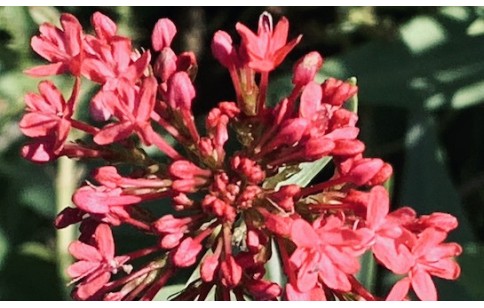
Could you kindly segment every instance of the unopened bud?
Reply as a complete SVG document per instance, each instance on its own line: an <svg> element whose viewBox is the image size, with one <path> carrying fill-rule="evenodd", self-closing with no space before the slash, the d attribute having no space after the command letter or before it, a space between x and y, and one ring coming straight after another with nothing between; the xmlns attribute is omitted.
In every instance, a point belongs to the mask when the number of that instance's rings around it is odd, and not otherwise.
<svg viewBox="0 0 484 308"><path fill-rule="evenodd" d="M162 18L156 23L152 33L152 46L155 51L159 51L165 48L170 46L173 39L177 31L175 25L170 19L166 18Z"/></svg>
<svg viewBox="0 0 484 308"><path fill-rule="evenodd" d="M314 78L318 70L322 67L323 63L323 59L319 53L314 51L307 54L296 63L294 67L294 71L292 81L293 84L303 86L314 80Z"/></svg>

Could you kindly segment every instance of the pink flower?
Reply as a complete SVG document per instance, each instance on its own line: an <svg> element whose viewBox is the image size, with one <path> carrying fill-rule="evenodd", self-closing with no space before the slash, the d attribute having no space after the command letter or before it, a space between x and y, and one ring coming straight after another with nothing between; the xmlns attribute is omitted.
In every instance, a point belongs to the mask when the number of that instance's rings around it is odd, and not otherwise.
<svg viewBox="0 0 484 308"><path fill-rule="evenodd" d="M343 226L343 221L333 216L330 216L324 220L320 219L311 226L309 223L302 219L295 220L292 225L290 239L298 246L290 258L291 262L297 270L297 280L296 287L301 292L307 292L314 288L318 280L322 281L330 288L342 291L349 291L352 287L346 275L357 273L360 266L357 258L361 253L354 249L356 243L360 243L361 239L358 234Z"/></svg>
<svg viewBox="0 0 484 308"><path fill-rule="evenodd" d="M86 55L82 67L82 75L95 82L102 84L107 84L107 88L111 90L116 87L117 82L122 78L127 79L131 84L140 78L147 67L151 59L151 55L149 51L144 52L142 55L133 60L133 53L130 40L126 38L118 36L113 36L109 42L92 37L86 43Z"/></svg>
<svg viewBox="0 0 484 308"><path fill-rule="evenodd" d="M70 72L76 76L80 75L82 59L82 44L83 37L82 28L77 18L70 14L63 13L61 17L62 30L57 28L51 24L46 23L40 26L40 35L32 37L31 44L32 48L40 55L52 64L38 66L27 70L26 73L35 76L45 76L61 74L66 72Z"/></svg>
<svg viewBox="0 0 484 308"><path fill-rule="evenodd" d="M273 30L272 16L265 12L260 17L257 35L241 23L236 23L236 29L242 38L242 42L241 46L247 55L248 66L257 71L266 72L274 70L284 59L287 55L299 42L302 36L299 36L295 39L287 43L289 24L288 20L283 16Z"/></svg>
<svg viewBox="0 0 484 308"><path fill-rule="evenodd" d="M123 264L127 262L129 258L124 256L115 257L114 243L111 230L107 224L99 224L95 231L92 245L87 244L80 241L76 241L70 244L69 251L78 261L70 266L67 270L68 275L75 281L80 281L77 285L74 293L76 297L83 300L88 299L98 291L109 281L112 274L116 274L118 270Z"/></svg>
<svg viewBox="0 0 484 308"><path fill-rule="evenodd" d="M114 115L118 118L120 122L109 124L99 131L94 138L95 143L102 145L125 139L135 132L139 135L143 142L148 145L152 144L152 139L153 131L150 121L150 116L155 104L155 98L157 86L156 80L152 77L144 78L141 88L139 90L122 79L117 92L104 92L106 104L112 111Z"/></svg>
<svg viewBox="0 0 484 308"><path fill-rule="evenodd" d="M453 258L461 254L462 250L461 246L455 243L443 243L448 233L432 228L426 228L414 241L410 240L405 241L411 245L411 249L413 264L410 269L408 277L403 279L394 286L387 298L390 300L401 300L408 292L410 285L421 300L429 300L433 301L437 300L437 292L431 276L436 276L444 279L453 280L457 279L460 274L460 267Z"/></svg>
<svg viewBox="0 0 484 308"><path fill-rule="evenodd" d="M75 205L80 209L90 214L94 217L98 217L102 221L104 221L114 225L118 225L130 216L126 206L136 204L143 200L143 196L133 195L127 195L123 194L123 190L121 188L111 189L104 187L85 186L78 189L74 194L72 199Z"/></svg>
<svg viewBox="0 0 484 308"><path fill-rule="evenodd" d="M24 115L19 124L22 133L30 137L47 137L39 142L44 145L42 149L48 161L51 156L59 155L71 129L71 118L74 111L74 107L79 91L79 81L77 78L70 99L66 102L59 90L49 81L44 81L39 84L39 90L40 94L31 93L26 95L25 99L27 106L27 113ZM31 157L40 157L38 155L31 155Z"/></svg>

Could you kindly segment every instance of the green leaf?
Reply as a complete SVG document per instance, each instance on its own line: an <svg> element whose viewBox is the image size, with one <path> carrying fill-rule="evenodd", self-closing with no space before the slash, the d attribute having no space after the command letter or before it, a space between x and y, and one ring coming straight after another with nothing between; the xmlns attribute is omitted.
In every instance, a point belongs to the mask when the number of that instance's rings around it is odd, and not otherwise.
<svg viewBox="0 0 484 308"><path fill-rule="evenodd" d="M54 263L56 259L55 252L54 250L50 248L43 244L36 242L27 242L22 244L19 248L19 252L21 255L30 256L40 259L45 261Z"/></svg>
<svg viewBox="0 0 484 308"><path fill-rule="evenodd" d="M457 258L457 262L461 265L461 275L456 283L468 292L470 298L458 298L454 297L454 299L465 300L477 300L481 301L484 300L484 294L482 291L482 278L484 275L484 263L482 259L484 252L484 245L476 243L471 243L463 247L464 254ZM449 290L450 295L454 293L452 290ZM440 294L444 294L444 292L440 292Z"/></svg>
<svg viewBox="0 0 484 308"><path fill-rule="evenodd" d="M368 290L373 294L375 290L375 285L377 274L377 269L375 260L371 251L367 251L361 256L360 261L361 267L360 271L356 275L356 277L361 284Z"/></svg>
<svg viewBox="0 0 484 308"><path fill-rule="evenodd" d="M416 209L419 214L428 214L432 212L444 212L449 213L457 217L459 224L459 228L451 233L451 237L458 238L461 242L473 242L475 237L463 212L460 198L450 178L446 169L442 151L438 143L434 119L431 115L424 111L414 111L411 115L408 131L406 137L406 145L407 149L403 174L402 190L400 204L408 205Z"/></svg>
<svg viewBox="0 0 484 308"><path fill-rule="evenodd" d="M40 6L33 6L28 8L30 15L34 22L40 25L44 23L49 23L54 25L58 27L60 27L60 15L59 11L55 8L54 7Z"/></svg>
<svg viewBox="0 0 484 308"><path fill-rule="evenodd" d="M185 288L185 284L174 284L176 285L171 285L163 287L156 295L153 300L156 301L167 301L177 293L181 291Z"/></svg>
<svg viewBox="0 0 484 308"><path fill-rule="evenodd" d="M3 262L8 252L9 248L9 244L7 239L0 225L0 271L2 267L4 262Z"/></svg>
<svg viewBox="0 0 484 308"><path fill-rule="evenodd" d="M396 39L392 41L373 41L335 58L327 59L323 68L323 75L345 78L349 75L357 75L359 80L359 95L365 99L364 105L380 105L404 107L409 109L422 108L433 110L444 108L459 109L484 102L484 61L482 56L484 52L484 36L470 36L465 33L473 20L465 16L471 16L472 8L459 8L459 10L444 10L432 16L425 15L417 16L402 26Z"/></svg>
<svg viewBox="0 0 484 308"><path fill-rule="evenodd" d="M54 195L53 189L50 183L39 183L35 185L24 186L20 195L20 201L38 213L45 217L54 218L56 214Z"/></svg>
<svg viewBox="0 0 484 308"><path fill-rule="evenodd" d="M316 175L331 161L331 157L325 157L313 162L307 162L299 164L298 167L301 170L286 180L278 183L276 190L281 186L293 184L296 184L302 187L307 186Z"/></svg>

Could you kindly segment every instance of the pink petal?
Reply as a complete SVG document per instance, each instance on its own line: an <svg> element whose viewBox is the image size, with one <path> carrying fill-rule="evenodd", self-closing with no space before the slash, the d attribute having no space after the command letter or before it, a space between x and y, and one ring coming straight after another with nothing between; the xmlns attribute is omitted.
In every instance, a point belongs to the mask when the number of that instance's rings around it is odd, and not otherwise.
<svg viewBox="0 0 484 308"><path fill-rule="evenodd" d="M321 86L314 82L311 82L306 85L301 95L300 104L300 110L299 112L301 116L307 119L312 119L315 115L320 105L322 94Z"/></svg>
<svg viewBox="0 0 484 308"><path fill-rule="evenodd" d="M40 77L63 74L68 71L69 67L65 63L61 62L58 62L54 63L45 65L41 65L33 67L24 71L24 73L34 77Z"/></svg>
<svg viewBox="0 0 484 308"><path fill-rule="evenodd" d="M116 34L117 28L116 24L108 17L105 15L99 12L95 12L92 16L91 21L92 24L96 33L96 34L100 39L109 40Z"/></svg>
<svg viewBox="0 0 484 308"><path fill-rule="evenodd" d="M83 260L95 262L99 262L98 263L102 261L102 257L100 253L95 247L91 246L79 241L73 241L69 246L69 251L75 258L79 260Z"/></svg>
<svg viewBox="0 0 484 308"><path fill-rule="evenodd" d="M148 77L143 80L143 84L141 89L139 101L137 103L137 107L135 111L136 120L141 123L145 123L150 121L150 116L153 109L155 105L156 97L156 93L158 85L157 80L153 77Z"/></svg>
<svg viewBox="0 0 484 308"><path fill-rule="evenodd" d="M76 262L67 268L67 274L73 279L75 278L84 276L92 272L98 268L100 264L101 263L97 262L81 260L81 261Z"/></svg>
<svg viewBox="0 0 484 308"><path fill-rule="evenodd" d="M289 28L289 22L286 17L282 17L276 25L275 29L274 29L271 41L271 49L275 51L285 46L287 41L288 34Z"/></svg>
<svg viewBox="0 0 484 308"><path fill-rule="evenodd" d="M53 129L55 129L59 122L54 116L35 112L36 113L26 113L22 118L19 124L20 129L24 135L31 137L35 137L46 136L52 133Z"/></svg>
<svg viewBox="0 0 484 308"><path fill-rule="evenodd" d="M378 237L375 245L371 248L375 256L382 264L393 272L397 274L406 274L410 269L413 265L415 261L413 256L407 248L403 246L398 250L394 239Z"/></svg>
<svg viewBox="0 0 484 308"><path fill-rule="evenodd" d="M461 269L458 263L454 260L450 258L446 258L448 259L443 259L436 262L431 263L427 265L420 265L430 274L444 279L451 280L456 280L460 275Z"/></svg>
<svg viewBox="0 0 484 308"><path fill-rule="evenodd" d="M336 289L342 291L351 291L351 285L347 277L347 275L336 267L327 256L322 256L319 263L319 276L323 281L329 288Z"/></svg>
<svg viewBox="0 0 484 308"><path fill-rule="evenodd" d="M325 301L326 299L325 294L322 288L318 286L315 287L309 291L305 292L300 291L290 283L286 285L286 296L288 300L293 301Z"/></svg>
<svg viewBox="0 0 484 308"><path fill-rule="evenodd" d="M193 240L192 238L188 237L183 240L175 252L173 256L173 261L176 266L181 267L188 267L192 265L196 262L196 259L202 248L201 244Z"/></svg>
<svg viewBox="0 0 484 308"><path fill-rule="evenodd" d="M151 59L151 54L149 50L142 54L140 58L138 58L135 62L130 65L124 74L123 77L127 78L130 81L134 83L137 79L141 77L146 69Z"/></svg>
<svg viewBox="0 0 484 308"><path fill-rule="evenodd" d="M175 24L171 20L167 18L162 18L156 23L152 33L152 43L154 51L160 51L166 47L170 46L173 39L177 32Z"/></svg>
<svg viewBox="0 0 484 308"><path fill-rule="evenodd" d="M368 203L366 219L370 226L375 230L379 228L383 224L385 217L389 211L389 200L388 193L383 186L375 186L370 193L370 198Z"/></svg>
<svg viewBox="0 0 484 308"><path fill-rule="evenodd" d="M133 124L129 122L120 122L122 123L110 124L106 126L96 134L93 140L98 144L101 145L109 144L114 142L128 138L133 132Z"/></svg>
<svg viewBox="0 0 484 308"><path fill-rule="evenodd" d="M437 292L434 284L432 280L430 275L424 270L417 270L412 272L412 287L416 294L421 300L428 301L437 301Z"/></svg>
<svg viewBox="0 0 484 308"><path fill-rule="evenodd" d="M111 43L113 58L113 62L117 67L119 72L123 72L127 69L129 64L131 60L131 53L132 51L131 42L129 39L122 37L114 37Z"/></svg>
<svg viewBox="0 0 484 308"><path fill-rule="evenodd" d="M97 275L87 281L80 284L78 286L75 290L75 294L78 298L82 300L86 300L88 299L98 291L110 280L111 275L112 274L108 272L104 272Z"/></svg>
<svg viewBox="0 0 484 308"><path fill-rule="evenodd" d="M318 279L318 272L317 268L320 255L314 252L308 254L306 259L304 260L302 265L298 272L297 279L297 288L302 292L306 292L313 288L316 284Z"/></svg>
<svg viewBox="0 0 484 308"><path fill-rule="evenodd" d="M354 274L358 272L360 268L360 265L357 258L348 253L344 253L340 250L332 246L325 246L325 254L330 258L332 262L336 265L343 271L348 274Z"/></svg>
<svg viewBox="0 0 484 308"><path fill-rule="evenodd" d="M65 13L61 15L60 20L65 33L65 43L66 51L68 55L74 56L79 54L81 49L81 36L82 28L77 18L70 14Z"/></svg>
<svg viewBox="0 0 484 308"><path fill-rule="evenodd" d="M100 253L105 260L109 261L113 259L115 254L114 242L111 229L109 225L100 223L96 229L94 236Z"/></svg>
<svg viewBox="0 0 484 308"><path fill-rule="evenodd" d="M51 161L57 157L53 151L53 146L54 142L50 137L45 139L37 140L22 147L21 152L21 156L31 161L39 163L43 163Z"/></svg>
<svg viewBox="0 0 484 308"><path fill-rule="evenodd" d="M66 105L65 101L60 92L54 84L49 81L42 81L38 86L40 93L44 98L46 102L53 106L56 111L57 112L61 112L64 110L64 106Z"/></svg>
<svg viewBox="0 0 484 308"><path fill-rule="evenodd" d="M406 277L396 283L391 290L386 299L388 301L400 301L404 300L407 295L409 291L410 285L410 278Z"/></svg>
<svg viewBox="0 0 484 308"><path fill-rule="evenodd" d="M291 229L291 234L290 239L299 247L303 247L312 248L318 246L319 238L313 227L309 223L302 219L298 219L293 222Z"/></svg>
<svg viewBox="0 0 484 308"><path fill-rule="evenodd" d="M426 228L423 232L419 234L416 245L413 247L412 251L415 256L421 256L425 255L434 247L441 243L447 236L447 232L437 230L433 228Z"/></svg>

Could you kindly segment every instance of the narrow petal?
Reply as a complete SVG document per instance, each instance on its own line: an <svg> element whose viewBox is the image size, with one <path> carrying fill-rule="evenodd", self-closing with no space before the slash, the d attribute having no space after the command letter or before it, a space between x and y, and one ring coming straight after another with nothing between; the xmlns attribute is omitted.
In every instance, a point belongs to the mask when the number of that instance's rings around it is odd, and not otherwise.
<svg viewBox="0 0 484 308"><path fill-rule="evenodd" d="M82 300L87 300L103 287L109 280L111 276L111 273L107 272L103 272L98 275L94 276L90 280L80 284L74 292L77 297Z"/></svg>
<svg viewBox="0 0 484 308"><path fill-rule="evenodd" d="M95 262L99 262L102 261L102 257L98 250L95 247L91 246L79 241L73 241L69 246L69 251L75 258L79 260L83 260Z"/></svg>
<svg viewBox="0 0 484 308"><path fill-rule="evenodd" d="M128 138L133 132L134 127L132 123L126 122L121 123L113 124L106 125L102 130L98 132L94 138L94 140L97 144L102 145L109 144L121 140Z"/></svg>
<svg viewBox="0 0 484 308"><path fill-rule="evenodd" d="M418 270L412 272L412 287L416 294L421 300L428 301L437 301L437 293L436 288L432 280L430 275L424 270Z"/></svg>
<svg viewBox="0 0 484 308"><path fill-rule="evenodd" d="M407 276L396 283L391 290L386 299L388 301L400 301L404 300L407 295L409 291L410 285L410 280Z"/></svg>
<svg viewBox="0 0 484 308"><path fill-rule="evenodd" d="M111 229L108 224L99 224L95 232L95 239L100 253L104 258L105 260L109 261L113 259L115 254L114 242Z"/></svg>
<svg viewBox="0 0 484 308"><path fill-rule="evenodd" d="M319 237L315 231L309 223L302 219L298 219L293 222L291 230L291 240L299 247L303 247L312 248L317 245L319 241Z"/></svg>
<svg viewBox="0 0 484 308"><path fill-rule="evenodd" d="M67 268L67 274L73 279L87 275L95 270L99 267L100 263L98 262L88 261L82 260L77 262L76 262Z"/></svg>
<svg viewBox="0 0 484 308"><path fill-rule="evenodd" d="M309 82L311 83L307 84L302 93L300 101L300 110L299 112L301 116L307 119L312 119L315 115L320 105L322 97L322 91L321 86L314 82Z"/></svg>
<svg viewBox="0 0 484 308"><path fill-rule="evenodd" d="M375 186L370 193L370 197L368 205L367 212L366 220L374 230L378 229L384 222L385 218L389 211L389 198L388 193L383 186Z"/></svg>
<svg viewBox="0 0 484 308"><path fill-rule="evenodd" d="M62 74L68 71L69 66L62 62L58 62L54 63L45 65L41 65L33 67L24 71L24 73L34 77L40 77L56 75Z"/></svg>

